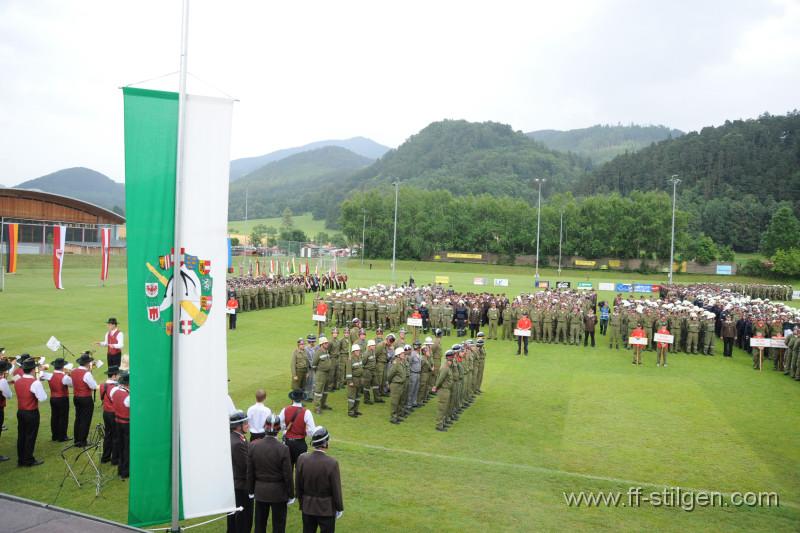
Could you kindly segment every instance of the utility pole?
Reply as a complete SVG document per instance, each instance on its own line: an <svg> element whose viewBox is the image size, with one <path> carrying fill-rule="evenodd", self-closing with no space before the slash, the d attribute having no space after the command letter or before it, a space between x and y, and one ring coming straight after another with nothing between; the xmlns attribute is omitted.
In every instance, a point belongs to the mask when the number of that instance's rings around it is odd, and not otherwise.
<svg viewBox="0 0 800 533"><path fill-rule="evenodd" d="M249 187L250 186L246 185L245 198L245 207L244 220L247 221L248 219L248 203Z"/></svg>
<svg viewBox="0 0 800 533"><path fill-rule="evenodd" d="M361 255L361 265L363 266L364 262L365 250L365 240L366 218L366 208L362 208L363 214L362 238Z"/></svg>
<svg viewBox="0 0 800 533"><path fill-rule="evenodd" d="M561 274L562 254L562 245L563 223L563 209L560 214L560 219L559 242L559 254L558 273Z"/></svg>
<svg viewBox="0 0 800 533"><path fill-rule="evenodd" d="M546 179L542 178L535 178L534 182L538 184L538 196L537 219L536 246L536 253L535 276L535 284L538 284L539 278L539 260L540 238L540 229L541 207L541 188Z"/></svg>
<svg viewBox="0 0 800 533"><path fill-rule="evenodd" d="M399 184L399 180L395 180L393 183L395 187L395 199L394 222L393 249L392 262L392 283L394 284L395 280L396 262L396 250L397 228L398 204Z"/></svg>
<svg viewBox="0 0 800 533"><path fill-rule="evenodd" d="M669 271L668 279L671 286L673 280L674 251L675 227L676 194L676 188L680 181L677 174L671 176L669 180L673 185L673 194L672 217L671 240Z"/></svg>

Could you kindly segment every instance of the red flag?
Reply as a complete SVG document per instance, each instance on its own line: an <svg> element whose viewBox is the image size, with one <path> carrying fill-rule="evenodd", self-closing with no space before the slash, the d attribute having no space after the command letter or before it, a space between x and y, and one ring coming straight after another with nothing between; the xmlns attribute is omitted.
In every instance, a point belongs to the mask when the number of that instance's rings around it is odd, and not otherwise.
<svg viewBox="0 0 800 533"><path fill-rule="evenodd" d="M53 276L54 284L57 289L63 289L62 278L62 273L63 259L65 244L66 226L57 225L54 226L53 239Z"/></svg>
<svg viewBox="0 0 800 533"><path fill-rule="evenodd" d="M110 228L101 228L101 250L102 258L100 279L104 281L108 279L109 269L110 243Z"/></svg>
<svg viewBox="0 0 800 533"><path fill-rule="evenodd" d="M18 224L14 223L6 223L7 251L7 273L15 273L17 265L18 232ZM0 227L0 232L2 231L2 227Z"/></svg>

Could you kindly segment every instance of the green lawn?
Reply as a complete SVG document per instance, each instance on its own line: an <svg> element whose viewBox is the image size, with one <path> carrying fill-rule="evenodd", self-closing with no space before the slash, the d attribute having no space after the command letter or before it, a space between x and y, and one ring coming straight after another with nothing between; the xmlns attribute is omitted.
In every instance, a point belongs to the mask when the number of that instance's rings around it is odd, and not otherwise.
<svg viewBox="0 0 800 533"><path fill-rule="evenodd" d="M628 352L575 347L533 344L530 358L517 358L511 342L489 341L484 393L447 434L434 431L435 404L426 405L398 427L388 423L388 404L362 406L366 416L356 420L346 417L346 397L339 391L330 398L334 410L316 418L332 433L331 453L341 462L346 511L338 526L344 531L570 531L591 529L653 531L797 531L800 518L800 412L794 407L800 398L800 385L773 371L754 372L746 355L738 351L733 358L671 355L668 369L655 368L653 353L646 354L644 367L632 367ZM86 349L103 334L105 318L117 315L127 333L124 271L117 262L106 288L98 285L99 260L74 257L65 259L64 291L53 290L47 258L21 257L19 274L7 277L6 292L0 294L0 343L11 352L45 353L44 341L53 333L74 351ZM259 386L268 390L267 404L275 410L286 404L289 380L288 361L296 337L312 332L309 306L241 314L237 331L229 336L230 392L238 407L247 408ZM117 520L125 520L127 484L111 479L98 499L91 487L79 489L69 480L59 494L63 470L56 444L49 441L49 410L44 406L37 453L47 464L32 470L15 467L15 403L6 408L8 430L0 438L0 454L13 456L11 461L0 464L1 491ZM642 486L645 492L670 486L721 491L776 491L782 500L779 508L698 508L691 512L670 508L570 508L565 504L564 491L600 490L628 492L629 486ZM475 276L508 278L510 295L531 288L532 269L472 265L399 262L396 275L402 281L412 272L418 283L432 281L435 274L449 275L456 289L468 291ZM352 259L347 269L353 284L387 283L392 277L386 262L373 261L373 270ZM565 271L559 280L664 281L660 278L618 273ZM300 530L299 512L290 509L288 531ZM556 273L543 269L541 279L556 280ZM223 521L203 531L224 531ZM720 278L680 276L679 281Z"/></svg>
<svg viewBox="0 0 800 533"><path fill-rule="evenodd" d="M310 212L302 215L294 215L293 218L294 227L303 231L309 239L313 239L319 232L325 232L331 235L339 232L325 228L325 220L314 220ZM268 227L271 226L278 230L282 225L282 217L271 218L251 219L244 221L228 221L228 227L232 233L249 235L255 225L262 224Z"/></svg>

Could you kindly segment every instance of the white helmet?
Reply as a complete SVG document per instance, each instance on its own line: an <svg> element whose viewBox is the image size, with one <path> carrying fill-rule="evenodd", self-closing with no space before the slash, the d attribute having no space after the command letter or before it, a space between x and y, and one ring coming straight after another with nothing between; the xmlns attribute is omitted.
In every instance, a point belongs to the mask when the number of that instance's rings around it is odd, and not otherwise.
<svg viewBox="0 0 800 533"><path fill-rule="evenodd" d="M358 351L362 350L361 349L361 346L358 344L353 344L351 347L351 352Z"/></svg>
<svg viewBox="0 0 800 533"><path fill-rule="evenodd" d="M367 347L372 347L376 345L375 342L375 340L371 339L367 341Z"/></svg>

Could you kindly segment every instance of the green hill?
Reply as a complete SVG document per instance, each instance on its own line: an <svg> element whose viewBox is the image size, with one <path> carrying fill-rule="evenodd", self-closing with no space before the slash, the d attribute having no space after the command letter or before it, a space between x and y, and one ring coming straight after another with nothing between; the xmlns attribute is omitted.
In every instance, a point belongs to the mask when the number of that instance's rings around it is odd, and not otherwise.
<svg viewBox="0 0 800 533"><path fill-rule="evenodd" d="M525 134L535 140L554 150L574 153L589 158L596 165L606 162L621 154L633 152L657 142L668 139L680 137L684 132L662 126L643 126L634 124L627 126L597 125L586 128L562 131L558 130L540 130Z"/></svg>
<svg viewBox="0 0 800 533"><path fill-rule="evenodd" d="M124 214L125 198L124 184L113 181L108 176L88 168L78 167L60 170L47 175L20 183L14 188L25 189L34 189L56 194L67 196L88 202Z"/></svg>
<svg viewBox="0 0 800 533"><path fill-rule="evenodd" d="M324 197L320 197L320 191L329 187L335 187L351 176L358 170L367 166L371 160L340 147L330 146L296 154L268 164L232 183L230 187L229 202L229 220L240 220L244 218L245 204L245 195L247 195L247 204L248 218L262 218L279 216L287 206L294 212L308 212L312 204L325 208ZM324 210L313 213L320 219L325 214Z"/></svg>
<svg viewBox="0 0 800 533"><path fill-rule="evenodd" d="M729 245L738 251L748 252L757 251L760 238L779 202L787 202L796 213L800 212L800 112L794 111L785 115L773 116L766 114L754 119L727 121L719 127L709 127L652 145L637 152L621 155L585 176L575 192L584 195L617 191L625 196L633 191L664 190L672 193L667 177L677 173L682 181L679 187L679 206L693 214L692 228L708 235L718 244Z"/></svg>

